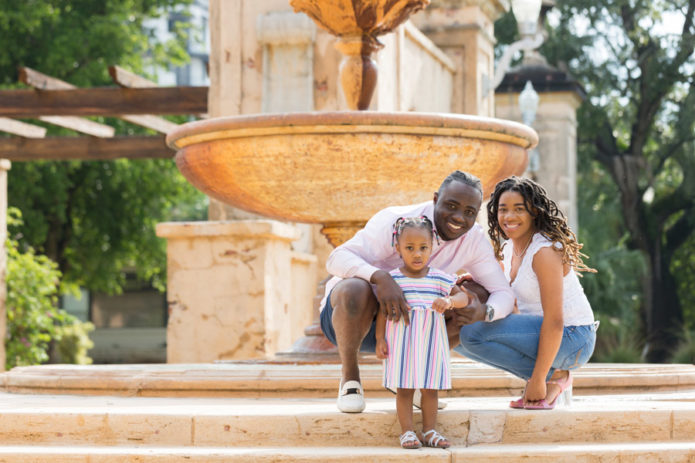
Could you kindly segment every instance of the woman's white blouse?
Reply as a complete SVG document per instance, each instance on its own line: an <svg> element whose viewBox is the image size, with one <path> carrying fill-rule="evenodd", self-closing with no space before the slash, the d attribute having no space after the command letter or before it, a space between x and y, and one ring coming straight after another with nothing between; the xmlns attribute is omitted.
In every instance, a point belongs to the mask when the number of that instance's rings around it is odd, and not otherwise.
<svg viewBox="0 0 695 463"><path fill-rule="evenodd" d="M543 316L539 283L532 266L534 256L541 248L552 246L552 242L538 232L533 237L520 265L515 280L510 283L517 300L517 305L520 313L525 314ZM565 326L589 325L594 322L593 312L575 271L572 267L563 280L563 318ZM506 240L502 251L503 255L504 272L507 280L511 281L510 275L513 246L511 240ZM561 243L555 243L556 247L561 248Z"/></svg>

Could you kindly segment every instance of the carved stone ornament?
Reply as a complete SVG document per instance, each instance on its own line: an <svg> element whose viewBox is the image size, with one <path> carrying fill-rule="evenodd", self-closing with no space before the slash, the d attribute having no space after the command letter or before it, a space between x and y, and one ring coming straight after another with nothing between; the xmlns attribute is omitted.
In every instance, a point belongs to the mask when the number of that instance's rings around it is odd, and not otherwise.
<svg viewBox="0 0 695 463"><path fill-rule="evenodd" d="M296 12L303 12L313 19L317 24L339 38L336 48L345 56L340 66L340 78L346 101L350 109L364 110L368 108L376 85L377 67L370 55L384 46L377 40L378 36L392 31L408 19L411 14L427 6L431 0L290 0L290 4Z"/></svg>

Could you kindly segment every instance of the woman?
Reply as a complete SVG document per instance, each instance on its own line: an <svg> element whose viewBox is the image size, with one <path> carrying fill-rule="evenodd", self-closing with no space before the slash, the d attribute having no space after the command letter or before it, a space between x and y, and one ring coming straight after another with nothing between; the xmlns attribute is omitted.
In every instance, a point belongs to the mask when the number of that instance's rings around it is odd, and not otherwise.
<svg viewBox="0 0 695 463"><path fill-rule="evenodd" d="M517 299L518 313L491 323L480 322L462 327L460 334L461 345L456 350L473 359L503 369L528 381L523 396L509 404L512 408L551 409L564 398L571 400L572 375L571 371L586 363L593 354L597 328L590 305L577 278L577 271L596 271L587 267L582 261L581 247L562 213L540 185L527 178L511 177L497 184L488 204L489 235Z"/></svg>

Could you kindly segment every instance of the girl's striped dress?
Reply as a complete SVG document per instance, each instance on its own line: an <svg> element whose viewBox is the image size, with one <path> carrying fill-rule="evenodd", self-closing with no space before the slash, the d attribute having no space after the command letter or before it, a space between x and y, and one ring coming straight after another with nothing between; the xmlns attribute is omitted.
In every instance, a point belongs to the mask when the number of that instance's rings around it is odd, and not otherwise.
<svg viewBox="0 0 695 463"><path fill-rule="evenodd" d="M402 318L397 322L386 321L385 337L388 347L388 358L384 360L384 373L383 382L385 387L392 388L433 389L451 389L449 361L449 348L444 316L432 309L432 302L439 297L445 297L449 295L456 280L455 276L430 268L427 275L422 278L411 278L406 276L398 269L389 272L403 290L406 299L412 309L409 314L411 323L406 326Z"/></svg>

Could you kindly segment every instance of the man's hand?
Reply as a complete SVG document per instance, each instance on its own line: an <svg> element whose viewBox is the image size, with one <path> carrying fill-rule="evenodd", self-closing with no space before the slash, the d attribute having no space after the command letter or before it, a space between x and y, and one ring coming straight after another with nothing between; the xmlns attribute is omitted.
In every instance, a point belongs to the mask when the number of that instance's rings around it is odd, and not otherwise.
<svg viewBox="0 0 695 463"><path fill-rule="evenodd" d="M399 285L393 279L389 273L382 270L378 270L372 275L370 280L374 285L375 295L379 304L379 310L384 314L387 319L396 322L402 316L406 324L409 325L409 312L410 308Z"/></svg>
<svg viewBox="0 0 695 463"><path fill-rule="evenodd" d="M376 342L375 353L377 358L380 359L384 359L388 358L388 345L386 342L384 338L378 338Z"/></svg>

